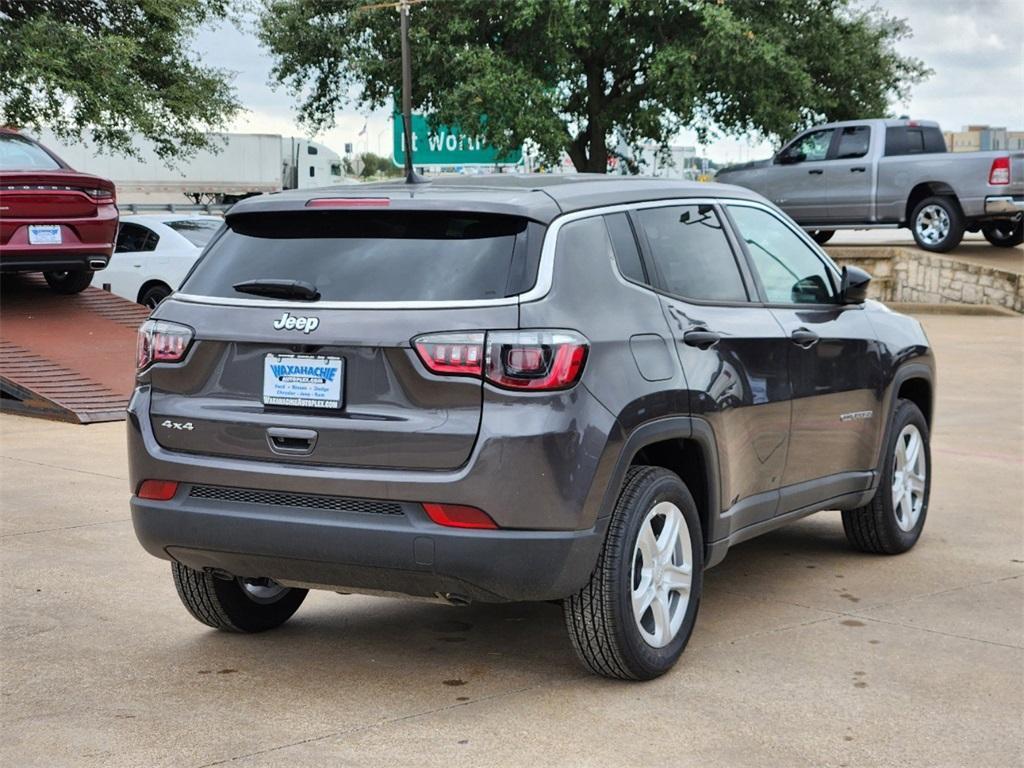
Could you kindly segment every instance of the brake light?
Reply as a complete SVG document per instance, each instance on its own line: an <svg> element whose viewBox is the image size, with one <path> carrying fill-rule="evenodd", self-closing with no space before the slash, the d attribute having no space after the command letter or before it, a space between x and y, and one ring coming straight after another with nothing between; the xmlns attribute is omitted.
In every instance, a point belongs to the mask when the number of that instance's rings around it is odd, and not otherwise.
<svg viewBox="0 0 1024 768"><path fill-rule="evenodd" d="M101 188L88 188L83 191L91 197L98 200L109 201L113 201L115 196L113 190Z"/></svg>
<svg viewBox="0 0 1024 768"><path fill-rule="evenodd" d="M389 198L318 198L309 200L306 204L306 207L317 208L371 208L388 207L390 203Z"/></svg>
<svg viewBox="0 0 1024 768"><path fill-rule="evenodd" d="M1009 156L994 158L990 169L989 182L990 185L1006 185L1010 183L1010 160Z"/></svg>
<svg viewBox="0 0 1024 768"><path fill-rule="evenodd" d="M193 330L186 326L159 320L148 320L139 327L137 342L137 367L140 372L153 363L162 362L178 362L184 358L193 337Z"/></svg>
<svg viewBox="0 0 1024 768"><path fill-rule="evenodd" d="M165 501L172 499L177 492L178 482L174 481L160 480L145 480L140 484L137 495L141 499Z"/></svg>
<svg viewBox="0 0 1024 768"><path fill-rule="evenodd" d="M423 507L432 521L443 526L459 528L486 529L498 529L496 523L483 511L474 507L459 505L431 503L423 503Z"/></svg>
<svg viewBox="0 0 1024 768"><path fill-rule="evenodd" d="M589 348L589 342L577 333L566 331L533 330L529 331L502 331L430 334L413 339L413 345L423 363L433 374L482 377L494 385L509 389L544 391L564 389L574 386L581 376Z"/></svg>

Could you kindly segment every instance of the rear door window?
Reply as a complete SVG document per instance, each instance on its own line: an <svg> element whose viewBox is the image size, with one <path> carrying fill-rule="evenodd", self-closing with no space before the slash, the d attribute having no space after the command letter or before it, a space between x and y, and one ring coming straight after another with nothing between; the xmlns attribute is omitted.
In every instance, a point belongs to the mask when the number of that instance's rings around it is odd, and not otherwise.
<svg viewBox="0 0 1024 768"><path fill-rule="evenodd" d="M235 283L259 279L299 280L314 285L323 300L352 302L481 300L501 298L526 291L536 279L536 260L530 260L527 234L539 227L522 218L504 215L426 211L388 212L330 212L245 213L227 217L227 231L214 241L181 288L183 293L248 300L254 297L234 290Z"/></svg>
<svg viewBox="0 0 1024 768"><path fill-rule="evenodd" d="M159 235L144 226L129 222L122 222L119 228L115 248L115 253L126 252L145 252L155 250L159 240Z"/></svg>
<svg viewBox="0 0 1024 768"><path fill-rule="evenodd" d="M849 126L841 129L836 152L834 159L852 159L864 157L868 153L870 134L870 128L866 126Z"/></svg>
<svg viewBox="0 0 1024 768"><path fill-rule="evenodd" d="M669 293L684 298L706 301L747 301L748 297L733 251L713 206L703 204L645 209L638 211L637 216L650 247L650 252L662 286Z"/></svg>

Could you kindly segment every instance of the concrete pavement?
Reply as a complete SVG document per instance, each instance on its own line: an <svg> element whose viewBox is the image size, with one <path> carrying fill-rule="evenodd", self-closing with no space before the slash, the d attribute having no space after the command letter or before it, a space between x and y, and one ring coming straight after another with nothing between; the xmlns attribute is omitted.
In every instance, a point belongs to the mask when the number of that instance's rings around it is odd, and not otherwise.
<svg viewBox="0 0 1024 768"><path fill-rule="evenodd" d="M1024 247L998 248L990 245L980 233L965 233L963 241L949 253L936 255L961 262L1024 275ZM918 250L912 234L908 229L877 229L875 230L839 230L827 244L825 249L830 251L834 248L874 246L897 246Z"/></svg>
<svg viewBox="0 0 1024 768"><path fill-rule="evenodd" d="M576 665L556 605L542 604L458 607L314 592L287 626L262 636L232 636L209 630L192 620L178 602L166 563L147 556L136 543L128 516L123 424L77 426L0 416L0 724L0 765L21 768L67 766L621 766L1017 766L1024 761L1021 727L1024 711L1024 321L1016 318L921 316L938 353L939 377L932 504L924 534L916 550L894 559L857 554L846 545L837 513L823 513L738 547L707 576L700 618L687 652L674 672L649 684L623 684L590 677Z"/></svg>

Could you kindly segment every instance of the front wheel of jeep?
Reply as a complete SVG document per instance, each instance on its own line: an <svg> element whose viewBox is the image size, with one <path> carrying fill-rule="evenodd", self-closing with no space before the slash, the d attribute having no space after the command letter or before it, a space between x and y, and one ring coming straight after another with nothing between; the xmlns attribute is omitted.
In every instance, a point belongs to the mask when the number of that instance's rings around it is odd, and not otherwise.
<svg viewBox="0 0 1024 768"><path fill-rule="evenodd" d="M898 400L885 449L879 485L873 499L863 507L842 512L843 527L849 542L864 552L883 554L900 554L912 548L920 537L927 515L931 480L930 473L931 466L928 423L920 409L910 400Z"/></svg>
<svg viewBox="0 0 1024 768"><path fill-rule="evenodd" d="M686 646L694 626L700 602L703 567L703 541L697 509L689 490L677 475L660 467L632 466L627 473L609 525L608 534L589 583L563 603L568 633L578 656L592 672L606 677L631 680L647 680L660 676L672 668Z"/></svg>
<svg viewBox="0 0 1024 768"><path fill-rule="evenodd" d="M229 632L250 633L265 631L280 626L292 616L304 600L309 590L285 587L269 579L226 578L209 572L194 569L173 561L172 571L179 598L195 619L211 627Z"/></svg>

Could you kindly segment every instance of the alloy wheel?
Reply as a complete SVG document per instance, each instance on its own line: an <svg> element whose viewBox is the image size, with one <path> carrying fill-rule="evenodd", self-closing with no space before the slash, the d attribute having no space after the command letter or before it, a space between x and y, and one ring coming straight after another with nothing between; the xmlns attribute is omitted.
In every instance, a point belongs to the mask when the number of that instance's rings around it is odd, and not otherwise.
<svg viewBox="0 0 1024 768"><path fill-rule="evenodd" d="M634 618L641 635L647 644L655 648L662 648L672 642L682 625L689 602L692 577L692 546L689 530L681 510L672 502L659 502L648 513L639 530L634 550L631 577L631 598Z"/></svg>
<svg viewBox="0 0 1024 768"><path fill-rule="evenodd" d="M935 245L942 242L948 236L950 229L950 219L948 213L941 205L931 204L919 210L915 225L916 232L921 240L931 245Z"/></svg>
<svg viewBox="0 0 1024 768"><path fill-rule="evenodd" d="M923 509L927 475L927 465L922 436L917 427L909 423L900 433L896 442L893 469L892 494L892 504L898 526L902 530L908 532L915 528Z"/></svg>
<svg viewBox="0 0 1024 768"><path fill-rule="evenodd" d="M253 579L247 579L239 578L238 582L248 597L255 602L263 604L273 603L280 599L289 589L270 579L265 578Z"/></svg>

